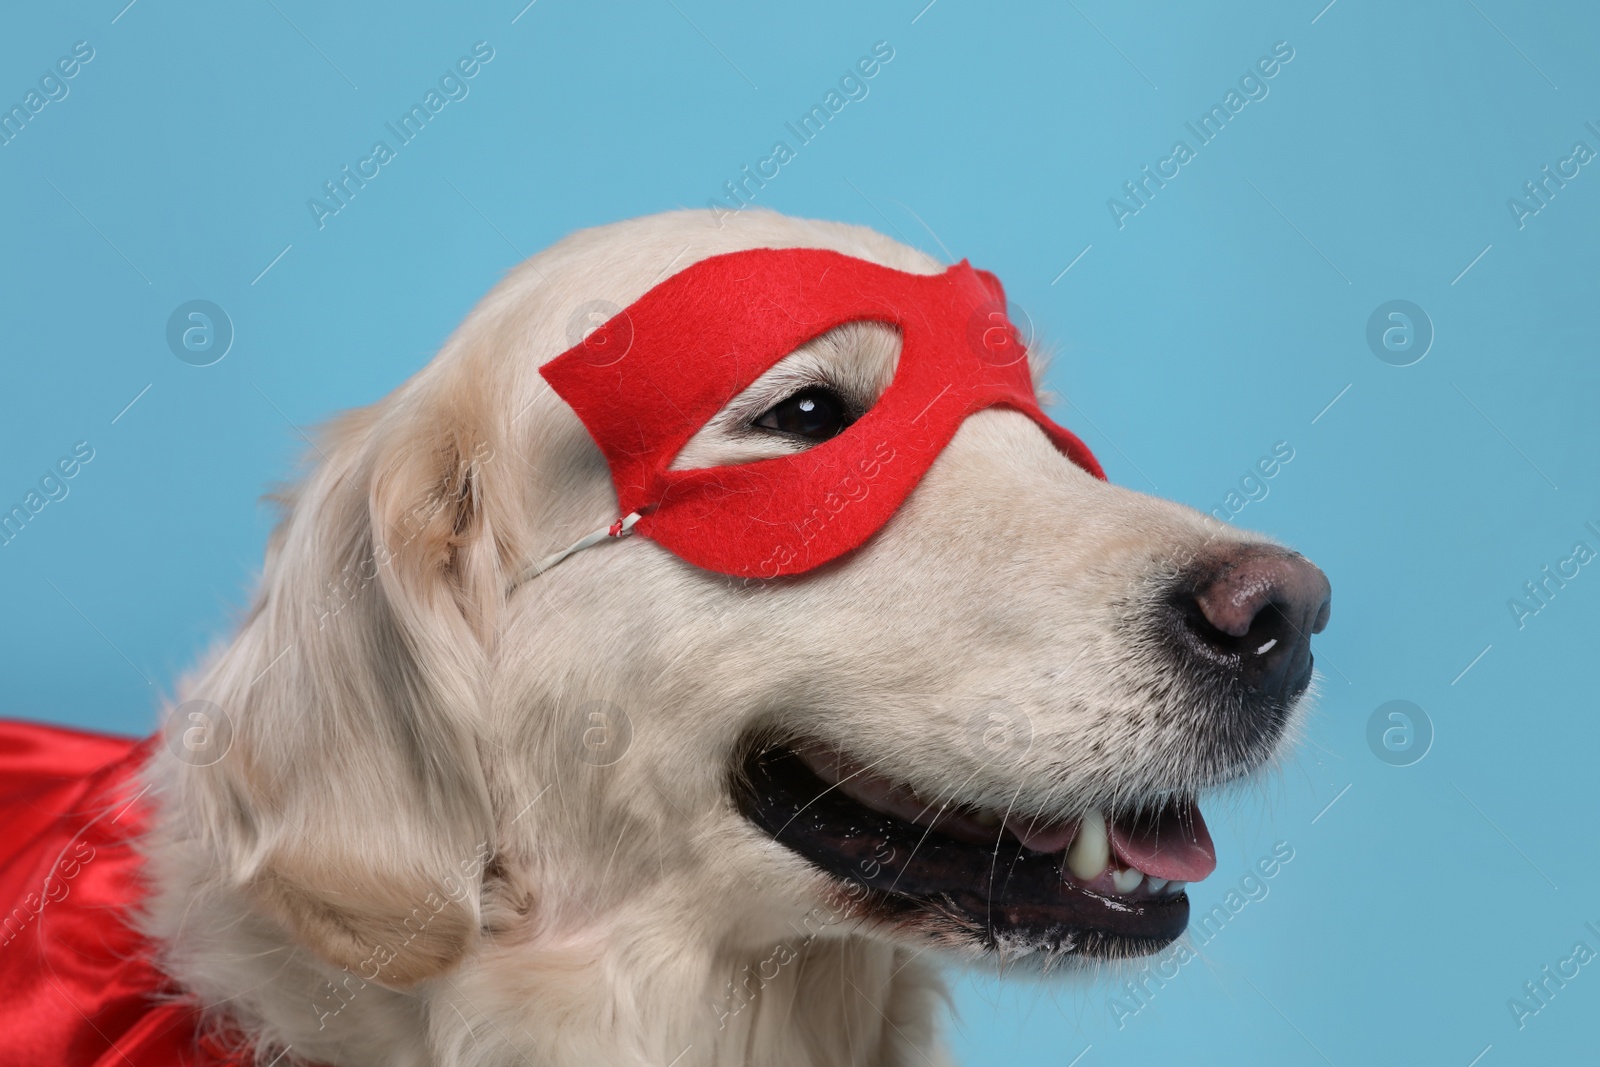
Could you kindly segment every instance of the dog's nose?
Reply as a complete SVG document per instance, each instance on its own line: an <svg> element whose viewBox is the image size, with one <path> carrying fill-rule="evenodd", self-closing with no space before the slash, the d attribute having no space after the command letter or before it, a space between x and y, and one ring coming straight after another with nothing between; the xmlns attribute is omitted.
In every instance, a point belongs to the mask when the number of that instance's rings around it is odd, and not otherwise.
<svg viewBox="0 0 1600 1067"><path fill-rule="evenodd" d="M1310 682L1312 663L1309 637L1325 628L1330 613L1331 587L1323 572L1303 556L1269 545L1236 545L1213 553L1190 569L1181 585L1178 607L1181 618L1180 639L1204 658L1235 673L1242 684L1277 704L1285 704L1300 695Z"/></svg>

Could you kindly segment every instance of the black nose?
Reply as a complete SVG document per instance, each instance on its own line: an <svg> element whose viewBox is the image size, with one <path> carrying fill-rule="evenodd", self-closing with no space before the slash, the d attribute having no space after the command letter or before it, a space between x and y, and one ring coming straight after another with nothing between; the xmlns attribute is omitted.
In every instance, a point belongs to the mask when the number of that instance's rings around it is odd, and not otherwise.
<svg viewBox="0 0 1600 1067"><path fill-rule="evenodd" d="M1309 637L1325 628L1330 612L1331 587L1322 571L1302 556L1270 545L1236 545L1213 551L1192 566L1180 581L1175 607L1180 617L1179 638L1193 653L1234 674L1242 685L1280 706L1299 696L1308 687L1313 669Z"/></svg>

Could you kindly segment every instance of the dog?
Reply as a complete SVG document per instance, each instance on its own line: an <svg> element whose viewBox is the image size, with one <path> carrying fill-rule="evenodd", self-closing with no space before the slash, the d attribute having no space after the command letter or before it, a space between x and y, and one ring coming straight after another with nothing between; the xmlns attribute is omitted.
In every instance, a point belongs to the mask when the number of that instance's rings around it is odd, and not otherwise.
<svg viewBox="0 0 1600 1067"><path fill-rule="evenodd" d="M959 417L879 526L814 566L787 574L771 554L719 570L684 558L717 549L722 531L683 525L676 544L622 507L624 448L595 439L604 404L584 418L552 383L558 354L614 348L573 373L614 374L647 343L642 298L689 268L763 250L808 250L922 279L957 270L865 228L750 210L728 218L686 210L578 232L510 271L421 371L377 404L338 417L319 438L303 480L284 493L253 605L234 636L179 688L178 708L139 774L151 818L139 846L151 888L134 918L164 975L267 1062L447 1067L758 1064L767 1067L944 1064L942 964L987 960L1068 973L1155 951L1181 934L1189 908L1182 885L1216 863L1195 797L1270 767L1292 743L1313 675L1309 638L1328 621L1329 582L1302 556L1191 509L1109 484L1016 402L981 405ZM670 450L670 475L803 460L884 405L913 332L867 318L813 335L746 383ZM895 466L917 463L909 436L870 448L819 518L842 530L882 499ZM225 752L203 762L185 754L197 706L225 728ZM665 391L636 418L674 421ZM600 334L633 311L632 337ZM1038 378L1044 363L1031 351L1018 374Z"/></svg>

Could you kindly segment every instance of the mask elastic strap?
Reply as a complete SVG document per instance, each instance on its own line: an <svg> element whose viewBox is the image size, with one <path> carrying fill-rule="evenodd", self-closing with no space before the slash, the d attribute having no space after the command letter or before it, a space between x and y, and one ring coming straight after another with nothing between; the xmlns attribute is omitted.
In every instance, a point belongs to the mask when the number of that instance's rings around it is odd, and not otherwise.
<svg viewBox="0 0 1600 1067"><path fill-rule="evenodd" d="M527 565L514 576L507 587L507 595L515 591L518 586L554 567L576 552L593 546L611 538L621 538L629 535L633 527L641 517L640 512L632 512L609 526L596 531L580 539L568 547Z"/></svg>

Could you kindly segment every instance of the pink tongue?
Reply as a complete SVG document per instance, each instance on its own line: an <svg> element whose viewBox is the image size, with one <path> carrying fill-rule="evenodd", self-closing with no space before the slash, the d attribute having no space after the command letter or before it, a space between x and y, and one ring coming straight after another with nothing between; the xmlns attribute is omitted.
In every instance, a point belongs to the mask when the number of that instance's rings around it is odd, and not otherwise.
<svg viewBox="0 0 1600 1067"><path fill-rule="evenodd" d="M1216 868L1216 860L1213 843L1197 805L1173 803L1154 815L1146 814L1135 820L1119 819L1108 825L1111 848L1115 856L1128 866L1136 868L1154 877L1188 882L1202 880Z"/></svg>

